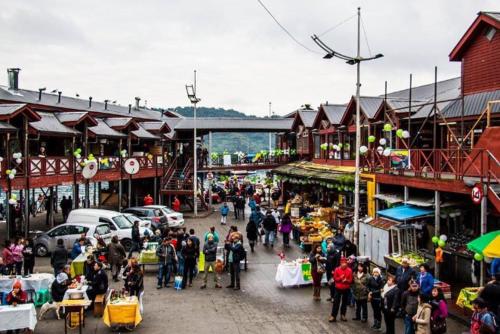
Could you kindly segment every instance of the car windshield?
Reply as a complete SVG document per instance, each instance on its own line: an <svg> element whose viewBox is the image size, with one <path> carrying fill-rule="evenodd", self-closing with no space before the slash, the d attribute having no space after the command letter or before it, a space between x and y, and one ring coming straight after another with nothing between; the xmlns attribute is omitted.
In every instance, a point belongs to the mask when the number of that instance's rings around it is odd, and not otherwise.
<svg viewBox="0 0 500 334"><path fill-rule="evenodd" d="M125 215L125 216L129 222L133 224L135 221L140 220L136 215L130 214L129 214Z"/></svg>
<svg viewBox="0 0 500 334"><path fill-rule="evenodd" d="M105 224L104 224L96 227L96 233L101 236L111 233L109 226Z"/></svg>
<svg viewBox="0 0 500 334"><path fill-rule="evenodd" d="M174 213L174 211L167 207L163 207L162 210L168 214Z"/></svg>
<svg viewBox="0 0 500 334"><path fill-rule="evenodd" d="M127 229L132 228L133 225L132 224L124 215L120 215L120 216L113 217L112 219L117 226L121 229Z"/></svg>

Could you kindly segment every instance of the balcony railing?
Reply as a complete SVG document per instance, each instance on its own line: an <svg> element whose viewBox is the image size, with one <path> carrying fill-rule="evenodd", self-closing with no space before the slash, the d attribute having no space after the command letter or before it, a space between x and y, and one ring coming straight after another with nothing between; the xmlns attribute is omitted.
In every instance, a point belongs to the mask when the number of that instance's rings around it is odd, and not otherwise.
<svg viewBox="0 0 500 334"><path fill-rule="evenodd" d="M73 174L74 169L77 175L80 174L83 168L84 158L76 159L70 157L56 156L49 156L44 158L38 157L31 157L27 158L29 167L28 174L31 177L41 177ZM162 156L158 156L146 157L148 156L133 157L139 162L140 170L149 170L157 168L163 168ZM104 163L96 156L99 172L109 172L120 171L121 166L119 157L113 157L107 156L106 158L108 163ZM11 170L16 169L15 178L26 177L26 159L22 157L22 161L20 164L13 162L11 166ZM6 174L7 166L6 160L0 161L0 179L4 179L8 177ZM121 159L122 163L127 159Z"/></svg>
<svg viewBox="0 0 500 334"><path fill-rule="evenodd" d="M222 155L216 158L212 158L211 165L209 162L210 157L206 160L201 160L201 165L203 168L216 167L244 166L255 166L272 165L285 164L296 160L296 156L283 155L279 156L271 156L261 157L256 160L255 156L239 157L232 154L230 160L230 165L226 163L229 162L226 157L226 161Z"/></svg>
<svg viewBox="0 0 500 334"><path fill-rule="evenodd" d="M493 182L498 182L497 176L500 172L496 159L492 156L490 152L484 149L474 149L470 150L456 149L423 149L401 150L392 150L390 155L386 156L371 148L362 158L361 165L363 170L367 172L436 179L461 180L465 177L470 177L477 178L481 181L486 181L491 178Z"/></svg>

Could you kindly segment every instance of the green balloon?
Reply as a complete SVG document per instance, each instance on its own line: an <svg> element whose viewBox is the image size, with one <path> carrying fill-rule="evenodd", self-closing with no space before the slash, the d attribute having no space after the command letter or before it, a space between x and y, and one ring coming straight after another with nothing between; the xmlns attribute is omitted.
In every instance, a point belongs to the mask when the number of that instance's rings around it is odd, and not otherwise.
<svg viewBox="0 0 500 334"><path fill-rule="evenodd" d="M432 237L432 242L435 244L437 244L439 241L440 240L439 237L435 236Z"/></svg>
<svg viewBox="0 0 500 334"><path fill-rule="evenodd" d="M396 132L397 137L402 138L403 136L403 131L402 129L398 129Z"/></svg>
<svg viewBox="0 0 500 334"><path fill-rule="evenodd" d="M376 139L375 136L371 135L368 137L368 142L371 143L375 142Z"/></svg>
<svg viewBox="0 0 500 334"><path fill-rule="evenodd" d="M442 248L443 247L446 245L446 242L442 240L438 240L438 246Z"/></svg>
<svg viewBox="0 0 500 334"><path fill-rule="evenodd" d="M388 123L386 123L383 128L385 132L386 131L387 132L392 131L392 125Z"/></svg>
<svg viewBox="0 0 500 334"><path fill-rule="evenodd" d="M477 261L481 261L485 258L484 257L483 255L479 253L475 253L474 255L474 259Z"/></svg>

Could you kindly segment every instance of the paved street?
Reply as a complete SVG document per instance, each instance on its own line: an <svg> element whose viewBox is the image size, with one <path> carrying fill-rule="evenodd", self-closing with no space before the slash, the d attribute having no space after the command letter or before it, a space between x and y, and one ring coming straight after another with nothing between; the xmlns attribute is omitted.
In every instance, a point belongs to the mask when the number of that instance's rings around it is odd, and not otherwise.
<svg viewBox="0 0 500 334"><path fill-rule="evenodd" d="M274 277L279 258L277 254L281 249L281 245L273 250L258 246L255 254L249 254L249 270L242 273L242 291L235 291L227 289L215 290L209 281L209 288L200 291L201 279L196 279L192 288L182 291L177 291L172 288L156 290L155 268L150 267L145 275L144 320L136 329L136 333L161 333L167 332L210 333L328 333L334 332L343 333L374 333L367 324L350 321L343 323L329 324L327 320L332 304L325 301L327 289L323 289L323 300L317 303L312 300L310 287L284 289L277 286ZM210 217L202 219L188 219L187 228L194 228L198 235L202 235L214 223L222 237L226 235L228 228L219 226L217 213ZM63 331L63 323L48 315L48 320L39 321L35 332L40 334L59 332ZM84 333L107 333L111 330L103 324L102 319L88 315ZM50 271L48 258L37 258L36 271ZM449 333L461 333L467 329L463 326L450 319L449 324ZM292 249L286 251L287 258L296 258L303 255L295 244ZM397 321L397 332L402 333L402 321ZM228 284L229 277L225 275L223 279L224 286ZM348 319L352 318L352 309L349 309ZM237 223L243 230L243 220ZM122 287L119 282L116 287ZM229 224L234 223L231 218ZM369 315L371 320L371 309Z"/></svg>

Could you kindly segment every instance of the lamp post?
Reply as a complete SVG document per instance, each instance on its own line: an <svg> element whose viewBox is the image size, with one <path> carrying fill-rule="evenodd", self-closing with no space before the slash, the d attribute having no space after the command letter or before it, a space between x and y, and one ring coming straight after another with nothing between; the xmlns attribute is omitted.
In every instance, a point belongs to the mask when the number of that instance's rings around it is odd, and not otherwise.
<svg viewBox="0 0 500 334"><path fill-rule="evenodd" d="M357 7L357 53L355 57L348 56L335 51L328 46L315 35L312 36L313 41L326 52L324 59L330 59L335 57L343 60L350 65L356 65L357 74L356 91L356 134L355 157L355 169L354 212L354 243L357 244L359 237L359 220L360 198L360 191L359 187L360 181L360 159L359 154L361 138L360 111L360 66L361 62L377 59L384 56L381 54L377 54L372 57L361 57L360 50L360 37L361 15L361 8Z"/></svg>
<svg viewBox="0 0 500 334"><path fill-rule="evenodd" d="M197 103L201 101L196 95L196 76L197 72L194 69L194 84L190 85L186 85L186 89L187 95L190 101L193 105L193 137L194 135L193 142L193 204L194 216L197 217L197 191L198 193L197 186L197 122L196 113Z"/></svg>

